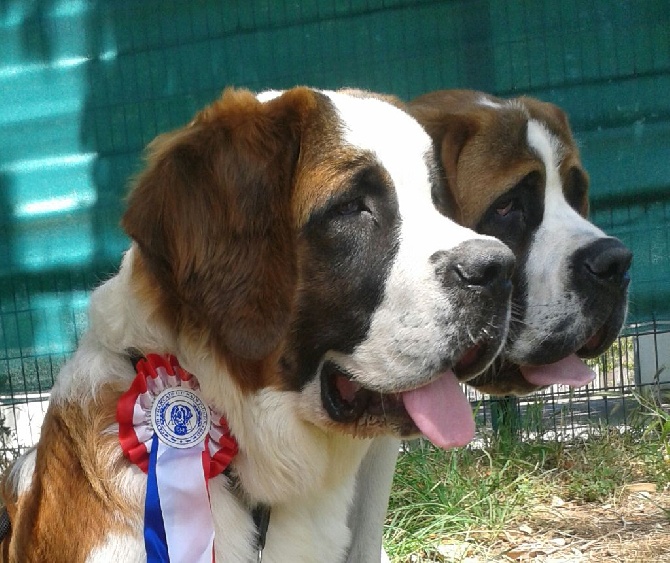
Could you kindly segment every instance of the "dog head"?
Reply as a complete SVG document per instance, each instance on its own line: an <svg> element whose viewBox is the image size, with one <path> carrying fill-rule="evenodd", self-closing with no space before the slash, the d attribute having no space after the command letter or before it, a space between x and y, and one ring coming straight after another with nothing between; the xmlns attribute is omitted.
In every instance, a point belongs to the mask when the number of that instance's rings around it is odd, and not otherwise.
<svg viewBox="0 0 670 563"><path fill-rule="evenodd" d="M476 387L491 394L526 393L554 383L581 385L590 381L594 374L578 358L593 357L603 352L615 339L625 319L631 253L620 241L608 236L587 220L589 179L584 169L565 114L557 106L526 97L504 100L478 92L458 90L434 92L420 97L410 103L410 111L426 128L433 140L446 176L447 190L436 194L437 205L461 224L482 233L497 237L512 249L517 259L517 267L514 277L513 312L509 337L499 363L471 382Z"/></svg>
<svg viewBox="0 0 670 563"><path fill-rule="evenodd" d="M457 383L475 376L490 364L506 338L514 256L501 242L456 225L436 210L430 197L438 178L430 138L412 117L386 100L365 92L325 92L300 88L256 96L246 91L230 90L181 130L158 137L150 146L147 166L131 192L122 225L135 242L133 285L176 343L174 352L188 369L189 358L213 356L217 362L220 381L214 382L197 373L204 392L225 404L227 396L247 397L271 388L275 403L294 403L301 419L324 430L367 437L386 432L404 436L421 430L442 446L469 440L468 429L458 434L465 408ZM444 401L456 403L451 414L444 410Z"/></svg>

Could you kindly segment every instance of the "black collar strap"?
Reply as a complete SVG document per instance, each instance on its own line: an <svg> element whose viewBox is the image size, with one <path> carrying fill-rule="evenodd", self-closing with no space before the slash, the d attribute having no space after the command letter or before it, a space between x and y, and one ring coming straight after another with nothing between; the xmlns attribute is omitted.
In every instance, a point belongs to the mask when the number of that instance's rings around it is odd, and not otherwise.
<svg viewBox="0 0 670 563"><path fill-rule="evenodd" d="M138 348L126 348L126 353L135 371L137 370L137 366L140 360L146 357L144 355Z"/></svg>
<svg viewBox="0 0 670 563"><path fill-rule="evenodd" d="M252 516L257 532L256 541L257 559L257 563L261 563L263 551L266 542L267 530L269 525L271 510L271 506L263 504L257 504L252 511Z"/></svg>

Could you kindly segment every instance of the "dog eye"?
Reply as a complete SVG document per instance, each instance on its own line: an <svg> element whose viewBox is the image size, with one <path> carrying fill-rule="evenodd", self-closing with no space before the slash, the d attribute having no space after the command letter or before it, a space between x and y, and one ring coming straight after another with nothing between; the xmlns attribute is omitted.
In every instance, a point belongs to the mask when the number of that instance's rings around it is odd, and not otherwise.
<svg viewBox="0 0 670 563"><path fill-rule="evenodd" d="M349 216L364 212L369 211L369 210L362 198L356 198L336 205L333 211L338 215L343 216Z"/></svg>
<svg viewBox="0 0 670 563"><path fill-rule="evenodd" d="M516 208L515 200L510 200L503 202L496 206L496 213L500 216L504 217L508 215L512 211Z"/></svg>
<svg viewBox="0 0 670 563"><path fill-rule="evenodd" d="M516 217L519 213L523 214L523 204L521 199L517 197L513 197L501 201L495 205L495 212L497 216L503 218L507 218Z"/></svg>

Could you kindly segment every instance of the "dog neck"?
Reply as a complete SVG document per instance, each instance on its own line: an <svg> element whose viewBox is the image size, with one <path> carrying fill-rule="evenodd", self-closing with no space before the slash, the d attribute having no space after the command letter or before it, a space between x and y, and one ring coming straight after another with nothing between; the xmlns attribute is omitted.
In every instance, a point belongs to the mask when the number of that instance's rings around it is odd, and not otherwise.
<svg viewBox="0 0 670 563"><path fill-rule="evenodd" d="M266 387L252 393L239 388L227 373L228 367L208 353L205 344L181 339L160 321L149 303L138 298L133 286L134 255L138 250L133 246L126 254L118 274L96 289L91 298L89 331L83 338L86 342L64 368L51 396L55 401L75 398L82 403L95 402L99 391L107 386L125 390L135 375L126 350L136 348L144 352L171 353L177 357L185 370L198 376L203 398L210 406L225 416L240 448L233 465L249 506L260 504L276 505L338 488L351 489L356 470L371 441L333 432L328 432L303 419L300 414L299 394L274 387Z"/></svg>

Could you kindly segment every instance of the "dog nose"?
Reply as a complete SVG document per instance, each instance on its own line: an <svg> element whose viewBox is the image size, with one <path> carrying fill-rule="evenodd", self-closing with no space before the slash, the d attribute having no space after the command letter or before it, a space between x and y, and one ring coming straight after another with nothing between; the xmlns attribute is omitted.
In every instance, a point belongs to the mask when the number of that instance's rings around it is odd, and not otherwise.
<svg viewBox="0 0 670 563"><path fill-rule="evenodd" d="M632 259L632 252L616 238L608 237L599 239L581 249L575 254L576 265L576 271L580 272L583 278L602 286L616 290L626 288L630 281L629 270Z"/></svg>
<svg viewBox="0 0 670 563"><path fill-rule="evenodd" d="M515 257L511 250L501 242L495 240L479 239L473 239L465 242L450 250L437 252L431 258L438 274L447 286L457 285L483 289L493 293L502 293L511 291L511 279L514 271Z"/></svg>

